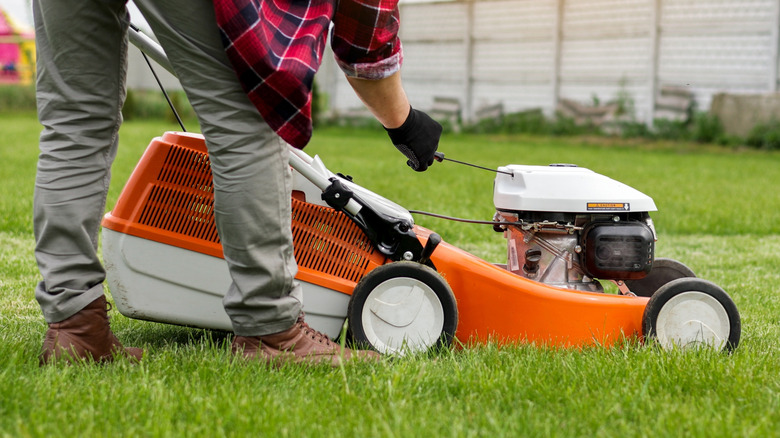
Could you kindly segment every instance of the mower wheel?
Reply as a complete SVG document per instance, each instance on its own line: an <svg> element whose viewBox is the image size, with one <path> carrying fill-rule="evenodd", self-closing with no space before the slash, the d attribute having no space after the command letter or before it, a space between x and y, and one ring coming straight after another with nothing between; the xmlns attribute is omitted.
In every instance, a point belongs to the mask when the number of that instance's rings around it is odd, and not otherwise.
<svg viewBox="0 0 780 438"><path fill-rule="evenodd" d="M740 340L741 328L740 316L735 304L726 292L714 283L698 278L679 278L664 285L649 299L643 315L643 333L646 339L654 339L665 349L681 348L702 345L730 351L736 348Z"/></svg>
<svg viewBox="0 0 780 438"><path fill-rule="evenodd" d="M639 296L649 297L653 295L659 288L673 280L681 278L696 278L695 273L688 267L682 263L676 260L667 258L656 258L653 263L651 271L644 278L635 280L626 280L625 283L628 287L630 291Z"/></svg>
<svg viewBox="0 0 780 438"><path fill-rule="evenodd" d="M349 330L353 341L360 347L367 347L384 354L402 354L426 351L435 346L440 347L450 345L457 327L458 315L456 301L448 284L437 272L427 266L412 262L396 262L378 267L367 274L355 287L348 308Z"/></svg>

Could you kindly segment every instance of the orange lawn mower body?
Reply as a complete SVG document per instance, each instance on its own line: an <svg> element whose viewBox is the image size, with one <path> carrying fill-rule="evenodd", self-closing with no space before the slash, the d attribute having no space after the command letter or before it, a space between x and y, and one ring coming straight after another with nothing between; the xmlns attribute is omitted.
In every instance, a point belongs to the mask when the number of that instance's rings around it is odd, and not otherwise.
<svg viewBox="0 0 780 438"><path fill-rule="evenodd" d="M625 339L653 337L666 347L704 343L727 349L735 348L739 339L739 316L728 295L717 286L696 278L687 267L673 260L653 258L655 231L647 213L656 208L650 199L629 187L584 169L570 166L507 166L499 168L494 195L497 212L492 224L508 238L507 265L491 264L442 240L436 233L415 225L408 210L328 170L320 159L291 148L294 185L292 196L292 232L307 321L315 328L336 339L347 321L352 340L386 354L402 354L450 344L454 339L466 346L476 343L533 343L557 346L613 345ZM231 281L216 229L213 212L213 188L209 159L202 135L170 132L152 140L112 211L103 220L103 248L108 281L117 309L127 317L172 324L231 331L231 325L221 303ZM587 193L590 180L596 192L581 212L529 212L535 201L551 207L547 180L576 179L577 190ZM617 294L604 293L600 283L605 277L619 285ZM602 196L611 189L620 200ZM534 192L539 177L544 188ZM576 202L574 193L565 202Z"/></svg>

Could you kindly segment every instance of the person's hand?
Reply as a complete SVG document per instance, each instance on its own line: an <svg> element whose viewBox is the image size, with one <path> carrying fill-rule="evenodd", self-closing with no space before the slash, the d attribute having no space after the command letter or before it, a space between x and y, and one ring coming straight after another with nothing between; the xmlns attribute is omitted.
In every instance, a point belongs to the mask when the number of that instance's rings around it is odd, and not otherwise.
<svg viewBox="0 0 780 438"><path fill-rule="evenodd" d="M426 170L434 162L434 157L442 131L442 126L425 113L411 108L406 120L400 127L392 129L385 128L391 140L397 149L408 158L407 165L416 171L421 172Z"/></svg>

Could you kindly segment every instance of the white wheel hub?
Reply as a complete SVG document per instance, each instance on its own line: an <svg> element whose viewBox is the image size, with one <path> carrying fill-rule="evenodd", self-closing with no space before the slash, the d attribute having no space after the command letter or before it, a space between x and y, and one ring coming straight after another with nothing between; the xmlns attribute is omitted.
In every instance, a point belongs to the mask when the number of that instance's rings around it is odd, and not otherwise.
<svg viewBox="0 0 780 438"><path fill-rule="evenodd" d="M370 292L362 311L361 320L368 341L381 353L403 354L407 352L424 351L436 344L442 334L444 323L444 313L441 302L433 290L423 282L409 277L395 277L382 282Z"/></svg>
<svg viewBox="0 0 780 438"><path fill-rule="evenodd" d="M695 291L687 291L672 297L661 309L658 315L656 325L656 334L658 342L665 348L684 347L699 345L708 345L717 348L722 348L728 340L730 329L730 321L726 309L717 299L706 293Z"/></svg>

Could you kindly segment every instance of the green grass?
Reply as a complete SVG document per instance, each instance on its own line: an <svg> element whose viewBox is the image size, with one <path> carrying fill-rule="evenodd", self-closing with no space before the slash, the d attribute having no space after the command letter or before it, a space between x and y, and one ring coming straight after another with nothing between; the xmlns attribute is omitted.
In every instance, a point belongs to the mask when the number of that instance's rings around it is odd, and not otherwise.
<svg viewBox="0 0 780 438"><path fill-rule="evenodd" d="M724 436L780 436L780 380L777 373L780 362L780 233L778 184L780 180L780 154L774 152L738 151L676 143L631 142L592 138L445 136L440 149L449 157L490 167L506 164L575 162L638 188L654 198L660 211L653 215L660 235L657 254L682 260L700 275L727 289L741 311L743 326L741 346L731 356L707 350L667 352L631 341L614 348L559 349L524 345L489 345L336 370L292 367L275 370L231 361L227 334L131 320L113 312L112 326L125 344L145 347L147 355L140 366L119 363L103 366L37 367L37 356L45 326L32 293L39 278L34 261L30 212L39 127L32 114L0 115L3 190L0 194L0 384L0 436L398 436L562 436ZM492 218L492 173L441 162L422 174L411 172L380 132L325 129L317 132L308 153L321 155L330 169L353 175L357 182L411 209L476 219ZM416 221L439 232L444 239L493 262L505 258L504 239L488 226L462 224L421 216ZM137 121L124 125L108 205L112 205L150 138L175 128L175 124Z"/></svg>

